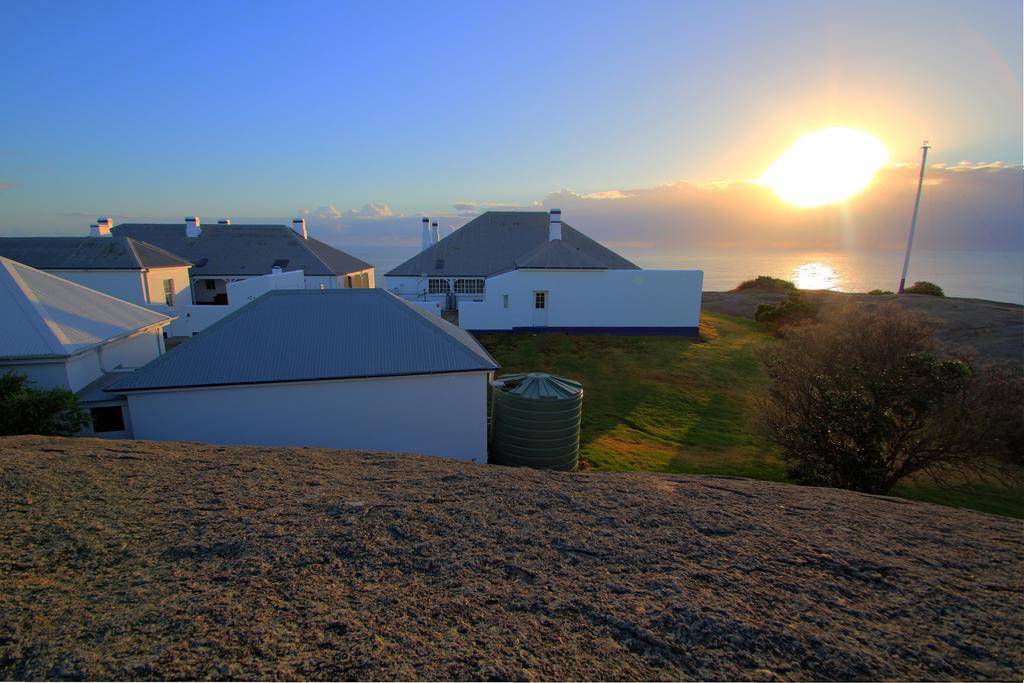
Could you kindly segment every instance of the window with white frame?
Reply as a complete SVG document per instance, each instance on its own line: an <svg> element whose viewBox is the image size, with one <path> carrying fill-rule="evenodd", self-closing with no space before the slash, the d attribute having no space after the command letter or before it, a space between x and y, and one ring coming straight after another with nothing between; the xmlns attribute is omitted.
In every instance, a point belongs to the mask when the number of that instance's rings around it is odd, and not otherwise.
<svg viewBox="0 0 1024 683"><path fill-rule="evenodd" d="M163 287L165 302L168 307L173 307L174 303L174 283L173 279L165 279L163 282Z"/></svg>
<svg viewBox="0 0 1024 683"><path fill-rule="evenodd" d="M484 294L484 278L465 278L455 280L454 287L455 294Z"/></svg>
<svg viewBox="0 0 1024 683"><path fill-rule="evenodd" d="M429 278L428 283L428 294L445 294L449 293L449 281L445 278Z"/></svg>

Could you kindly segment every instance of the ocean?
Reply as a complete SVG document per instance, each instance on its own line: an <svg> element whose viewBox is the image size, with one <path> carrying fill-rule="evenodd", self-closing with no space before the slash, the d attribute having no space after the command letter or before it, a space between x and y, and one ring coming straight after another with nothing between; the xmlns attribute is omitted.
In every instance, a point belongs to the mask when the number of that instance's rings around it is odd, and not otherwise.
<svg viewBox="0 0 1024 683"><path fill-rule="evenodd" d="M854 251L628 249L616 250L644 269L697 269L704 270L704 291L728 291L742 281L762 274L792 280L803 289L826 289L849 292L865 292L875 289L895 291L898 286L904 255L902 251ZM913 252L907 280L908 286L919 279L933 282L943 288L947 296L979 299L1024 304L1024 252L968 251L935 251L919 250ZM340 248L376 266L379 277L418 252L415 246L362 247L341 245Z"/></svg>

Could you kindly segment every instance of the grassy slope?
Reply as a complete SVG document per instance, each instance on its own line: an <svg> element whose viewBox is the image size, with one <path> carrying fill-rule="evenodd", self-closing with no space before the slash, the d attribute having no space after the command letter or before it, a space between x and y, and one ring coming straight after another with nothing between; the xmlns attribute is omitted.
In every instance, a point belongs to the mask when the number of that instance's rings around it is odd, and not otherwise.
<svg viewBox="0 0 1024 683"><path fill-rule="evenodd" d="M582 466L598 470L645 470L707 474L722 474L770 480L785 480L785 469L774 447L758 435L752 423L758 392L767 381L758 359L757 346L770 340L758 323L742 318L705 312L702 316L701 340L661 337L571 336L556 334L482 334L480 340L508 373L540 371L569 377L583 383L585 390L581 445ZM900 496L1024 518L1024 491L1009 491L994 485L976 485L946 492L927 485L903 485L894 492Z"/></svg>

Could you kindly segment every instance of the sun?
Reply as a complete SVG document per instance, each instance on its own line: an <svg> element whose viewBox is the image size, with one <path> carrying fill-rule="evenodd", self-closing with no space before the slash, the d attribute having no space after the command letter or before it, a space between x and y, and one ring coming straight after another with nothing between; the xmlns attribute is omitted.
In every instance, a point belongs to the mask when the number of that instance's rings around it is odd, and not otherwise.
<svg viewBox="0 0 1024 683"><path fill-rule="evenodd" d="M829 128L802 136L765 171L758 182L771 187L780 198L794 205L807 208L840 202L858 193L868 186L877 170L890 159L888 151L878 139L863 131L847 128Z"/></svg>

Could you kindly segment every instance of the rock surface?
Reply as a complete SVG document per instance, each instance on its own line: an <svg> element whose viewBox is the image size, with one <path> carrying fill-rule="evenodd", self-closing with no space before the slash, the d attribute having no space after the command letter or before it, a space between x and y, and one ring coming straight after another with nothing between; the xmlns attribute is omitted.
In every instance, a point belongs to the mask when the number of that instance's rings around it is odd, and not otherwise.
<svg viewBox="0 0 1024 683"><path fill-rule="evenodd" d="M808 300L830 305L851 301L873 305L892 303L935 319L937 326L936 335L939 340L953 349L968 349L982 359L1024 361L1024 307L1017 304L971 299L908 294L902 295L876 295L807 290L800 294ZM705 292L702 297L702 308L716 313L752 318L758 306L763 303L777 304L786 298L785 294L752 290L738 292Z"/></svg>
<svg viewBox="0 0 1024 683"><path fill-rule="evenodd" d="M630 473L554 473L474 465L418 456L18 436L0 440L0 674L5 679L129 678L362 679L1020 679L1024 669L1022 522L968 511L845 492L730 478Z"/></svg>

